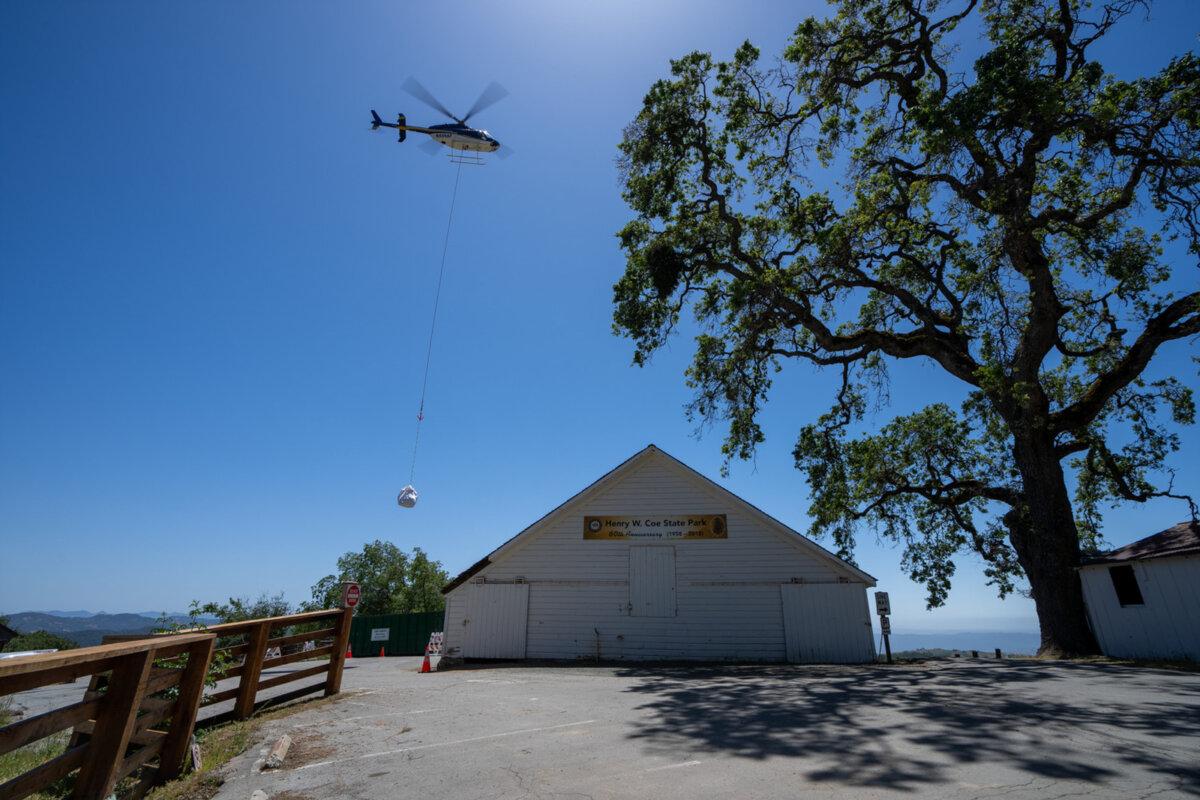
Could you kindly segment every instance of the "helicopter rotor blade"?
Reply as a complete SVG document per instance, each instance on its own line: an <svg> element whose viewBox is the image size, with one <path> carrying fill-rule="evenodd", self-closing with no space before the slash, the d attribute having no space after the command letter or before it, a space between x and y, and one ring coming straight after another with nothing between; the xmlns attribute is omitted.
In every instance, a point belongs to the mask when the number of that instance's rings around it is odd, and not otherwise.
<svg viewBox="0 0 1200 800"><path fill-rule="evenodd" d="M420 150L426 154L432 156L438 155L442 149L442 145L441 145L432 139L426 138L417 145Z"/></svg>
<svg viewBox="0 0 1200 800"><path fill-rule="evenodd" d="M506 159L514 155L516 151L506 144L501 144L496 153L500 159Z"/></svg>
<svg viewBox="0 0 1200 800"><path fill-rule="evenodd" d="M402 85L402 89L417 99L455 121L463 122L451 112L443 105L418 81L414 78L410 76Z"/></svg>
<svg viewBox="0 0 1200 800"><path fill-rule="evenodd" d="M504 98L508 96L509 92L502 86L496 82L492 82L486 87L478 98L462 119L464 123L475 114L489 107Z"/></svg>

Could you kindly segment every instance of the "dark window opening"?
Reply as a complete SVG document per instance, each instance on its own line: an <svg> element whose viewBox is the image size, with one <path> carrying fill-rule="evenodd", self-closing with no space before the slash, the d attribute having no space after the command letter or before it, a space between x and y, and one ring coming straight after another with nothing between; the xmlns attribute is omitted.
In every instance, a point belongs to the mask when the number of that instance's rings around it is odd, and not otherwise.
<svg viewBox="0 0 1200 800"><path fill-rule="evenodd" d="M1122 565L1109 568L1109 572L1120 606L1145 605L1132 565Z"/></svg>

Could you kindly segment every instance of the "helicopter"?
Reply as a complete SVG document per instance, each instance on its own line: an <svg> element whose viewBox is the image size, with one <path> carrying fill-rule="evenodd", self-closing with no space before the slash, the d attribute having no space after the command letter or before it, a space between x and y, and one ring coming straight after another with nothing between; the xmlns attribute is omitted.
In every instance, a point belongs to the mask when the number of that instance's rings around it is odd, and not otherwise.
<svg viewBox="0 0 1200 800"><path fill-rule="evenodd" d="M430 138L422 147L427 152L438 152L438 144L457 151L480 153L499 152L501 158L511 154L511 150L501 144L485 130L471 127L466 123L473 115L494 104L508 95L508 91L494 81L487 86L465 115L460 118L451 112L415 79L410 76L401 87L408 93L432 108L452 119L454 123L447 123L425 127L408 125L405 114L398 114L396 123L385 122L373 108L371 112L372 118L371 131L384 127L398 129L398 142L404 142L408 131L427 134Z"/></svg>

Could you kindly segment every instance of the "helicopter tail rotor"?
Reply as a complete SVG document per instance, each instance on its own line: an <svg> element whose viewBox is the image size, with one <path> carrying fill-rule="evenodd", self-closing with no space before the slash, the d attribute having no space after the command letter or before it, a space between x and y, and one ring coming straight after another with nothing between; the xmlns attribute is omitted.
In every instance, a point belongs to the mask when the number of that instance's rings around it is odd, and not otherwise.
<svg viewBox="0 0 1200 800"><path fill-rule="evenodd" d="M371 130L377 130L385 124L374 109L371 110L372 119Z"/></svg>

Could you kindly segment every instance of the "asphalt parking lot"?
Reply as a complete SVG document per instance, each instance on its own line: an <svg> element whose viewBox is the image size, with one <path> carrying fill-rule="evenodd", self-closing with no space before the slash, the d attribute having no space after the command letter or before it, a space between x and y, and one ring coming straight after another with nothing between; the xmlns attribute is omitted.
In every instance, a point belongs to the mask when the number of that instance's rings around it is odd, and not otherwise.
<svg viewBox="0 0 1200 800"><path fill-rule="evenodd" d="M417 659L361 659L348 663L344 699L268 723L259 744L230 764L219 798L249 799L256 789L276 798L537 798L798 798L950 797L971 799L1200 797L1200 674L1110 665L988 661L895 666L554 667L505 666L416 674ZM283 769L258 771L266 747L285 732L295 741Z"/></svg>

